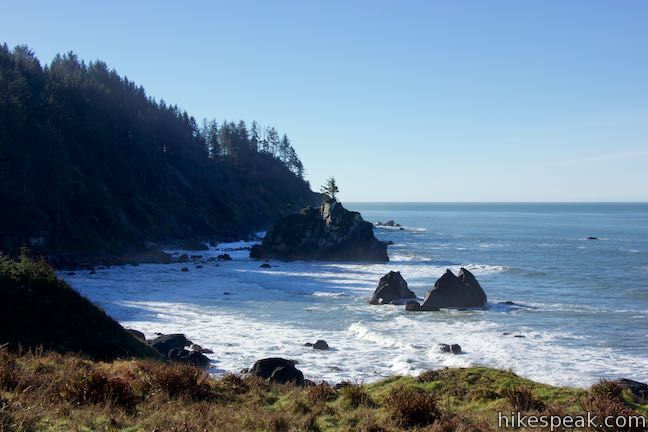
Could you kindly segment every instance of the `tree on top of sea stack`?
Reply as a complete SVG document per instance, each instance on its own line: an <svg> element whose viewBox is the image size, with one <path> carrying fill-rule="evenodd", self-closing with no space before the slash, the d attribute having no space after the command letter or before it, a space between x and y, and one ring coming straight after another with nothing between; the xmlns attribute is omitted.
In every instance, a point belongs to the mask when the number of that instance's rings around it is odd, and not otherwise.
<svg viewBox="0 0 648 432"><path fill-rule="evenodd" d="M336 198L336 195L339 191L334 177L330 177L326 182L321 188L321 193L326 196L333 200L337 199Z"/></svg>
<svg viewBox="0 0 648 432"><path fill-rule="evenodd" d="M251 258L275 258L289 260L361 261L372 262L381 262L388 261L387 246L392 243L378 240L373 234L373 224L363 220L360 213L347 210L334 197L339 191L334 178L330 178L322 188L322 203L319 208L305 207L299 213L280 218L264 238L262 244L253 246L250 252Z"/></svg>

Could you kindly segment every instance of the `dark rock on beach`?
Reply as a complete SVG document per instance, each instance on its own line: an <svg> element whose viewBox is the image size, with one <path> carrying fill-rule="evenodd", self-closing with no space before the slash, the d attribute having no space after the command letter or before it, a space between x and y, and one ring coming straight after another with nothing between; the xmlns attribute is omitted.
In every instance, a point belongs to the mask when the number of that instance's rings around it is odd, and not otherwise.
<svg viewBox="0 0 648 432"><path fill-rule="evenodd" d="M170 351L174 349L182 349L187 346L191 345L191 341L188 340L184 334L171 334L167 335L162 335L155 338L147 341L147 344L154 348L164 357L168 357Z"/></svg>
<svg viewBox="0 0 648 432"><path fill-rule="evenodd" d="M209 367L210 361L205 355L197 351L192 351L182 348L175 348L170 350L167 357L169 361L188 364L195 366L202 369L206 369Z"/></svg>
<svg viewBox="0 0 648 432"><path fill-rule="evenodd" d="M389 260L387 253L387 243L378 240L374 235L372 224L363 220L360 213L346 210L337 200L325 198L319 209L309 207L302 209L300 213L287 216L279 220L264 238L262 244L253 246L250 252L251 258L275 258L288 260L368 261L373 262L384 262Z"/></svg>
<svg viewBox="0 0 648 432"><path fill-rule="evenodd" d="M388 304L401 304L407 299L416 299L416 295L408 287L407 283L399 272L391 271L380 279L378 286L374 292L372 297L369 301L369 304L375 305Z"/></svg>
<svg viewBox="0 0 648 432"><path fill-rule="evenodd" d="M625 378L621 378L615 381L623 388L629 389L638 403L645 404L648 400L648 384L640 382Z"/></svg>
<svg viewBox="0 0 648 432"><path fill-rule="evenodd" d="M407 304L406 309L414 311L435 311L441 308L463 308L484 307L487 300L487 296L473 274L462 267L458 276L456 276L448 269L444 275L435 282L434 289L428 293L423 303L417 306L413 301Z"/></svg>
<svg viewBox="0 0 648 432"><path fill-rule="evenodd" d="M295 367L295 363L294 361L281 358L267 358L256 361L250 370L249 374L265 379L271 382L282 384L287 383L292 383L299 386L304 386L304 377L302 372Z"/></svg>

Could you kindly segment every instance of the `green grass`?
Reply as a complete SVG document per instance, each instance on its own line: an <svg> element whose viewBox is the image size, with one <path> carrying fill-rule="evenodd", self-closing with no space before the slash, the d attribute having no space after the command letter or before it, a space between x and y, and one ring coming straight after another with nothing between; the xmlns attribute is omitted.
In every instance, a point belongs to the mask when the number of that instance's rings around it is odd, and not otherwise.
<svg viewBox="0 0 648 432"><path fill-rule="evenodd" d="M396 377L370 384L356 384L337 389L325 384L302 388L286 385L273 385L257 378L229 375L216 380L191 366L166 364L158 361L139 359L100 362L88 360L71 354L43 353L16 353L0 348L0 431L120 431L124 432L165 431L266 431L375 432L415 430L420 431L491 431L497 428L497 411L509 412L521 403L529 414L582 414L586 408L599 413L626 415L645 412L648 406L637 403L627 391L620 391L609 383L598 384L589 389L555 387L533 382L506 371L477 367L431 371L419 377ZM542 402L537 406L529 401Z"/></svg>

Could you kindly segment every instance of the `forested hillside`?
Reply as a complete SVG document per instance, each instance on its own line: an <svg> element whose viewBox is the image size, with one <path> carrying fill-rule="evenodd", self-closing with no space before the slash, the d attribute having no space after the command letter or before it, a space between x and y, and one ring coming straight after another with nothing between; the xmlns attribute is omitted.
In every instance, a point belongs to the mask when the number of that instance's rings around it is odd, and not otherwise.
<svg viewBox="0 0 648 432"><path fill-rule="evenodd" d="M303 176L303 167L287 136L282 136L272 127L260 128L257 123L198 121L177 107L147 96L145 90L100 62L84 63L72 53L57 57L48 65L42 65L27 47L19 46L11 50L5 44L0 49L0 249L14 254L22 244L41 252L115 253L143 247L146 243L239 236L266 226L280 214L292 212L313 201L314 196Z"/></svg>

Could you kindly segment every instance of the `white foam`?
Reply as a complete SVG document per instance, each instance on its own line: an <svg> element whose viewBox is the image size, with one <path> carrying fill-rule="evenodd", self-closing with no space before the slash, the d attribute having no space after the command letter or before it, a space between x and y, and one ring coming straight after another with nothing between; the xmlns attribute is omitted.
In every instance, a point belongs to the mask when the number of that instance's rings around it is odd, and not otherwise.
<svg viewBox="0 0 648 432"><path fill-rule="evenodd" d="M520 375L549 384L588 385L604 377L628 375L639 380L648 380L648 356L628 354L599 346L592 341L566 331L550 332L510 324L511 315L497 309L484 311L444 311L432 313L409 313L401 306L370 306L366 301L382 275L391 270L399 270L419 295L445 272L446 267L429 262L401 261L380 264L342 263L272 262L276 267L261 270L259 263L247 257L247 251L232 251L233 261L206 264L199 270L190 265L188 273L179 270L188 264L145 265L97 271L95 275L83 273L64 277L126 326L140 330L151 338L156 332L169 333L182 332L195 342L215 352L209 356L214 362L213 372L238 371L262 357L279 356L296 359L307 377L314 380L324 379L333 382L344 380L371 381L397 374L415 375L425 370L448 366L483 365L512 370ZM478 276L506 271L504 266L468 263L463 265ZM251 242L237 242L197 253L206 257L247 246ZM439 352L438 343L459 343L466 353L457 356ZM541 313L548 310L565 310L565 304L527 303L539 309L514 313ZM310 349L302 344L324 338L333 349L325 352ZM505 337L502 332L524 334L525 338ZM572 308L580 310L586 307L578 304ZM450 267L456 273L461 265Z"/></svg>

